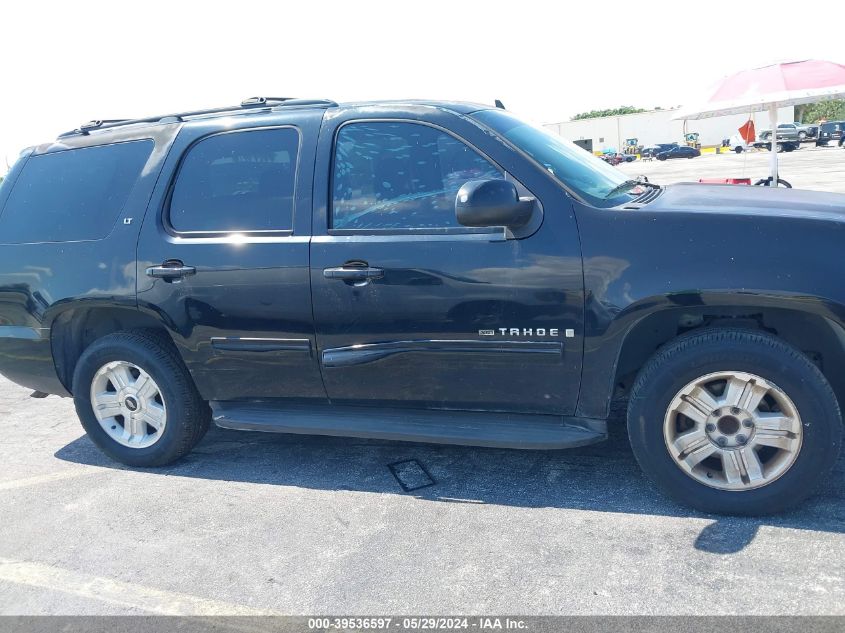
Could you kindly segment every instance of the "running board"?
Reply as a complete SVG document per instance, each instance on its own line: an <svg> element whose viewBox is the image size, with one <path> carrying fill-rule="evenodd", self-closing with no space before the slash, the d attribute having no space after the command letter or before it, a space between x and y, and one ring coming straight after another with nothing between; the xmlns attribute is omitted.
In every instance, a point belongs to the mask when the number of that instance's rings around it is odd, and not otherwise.
<svg viewBox="0 0 845 633"><path fill-rule="evenodd" d="M577 447L595 443L607 439L605 420L574 418L562 416L459 411L403 409L313 404L284 404L264 402L211 402L214 423L219 427L228 429L269 432L366 438L446 444L525 449L553 449Z"/></svg>

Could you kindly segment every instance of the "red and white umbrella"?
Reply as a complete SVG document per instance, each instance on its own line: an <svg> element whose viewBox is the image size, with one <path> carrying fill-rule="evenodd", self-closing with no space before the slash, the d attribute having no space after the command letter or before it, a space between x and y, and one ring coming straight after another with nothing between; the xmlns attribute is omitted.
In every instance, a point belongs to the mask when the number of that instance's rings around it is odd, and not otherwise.
<svg viewBox="0 0 845 633"><path fill-rule="evenodd" d="M673 118L693 120L735 114L769 111L772 134L772 183L777 184L777 156L776 152L777 116L778 108L841 98L845 97L845 65L819 60L807 60L781 63L739 72L725 78L711 89L703 102L692 107L683 109Z"/></svg>

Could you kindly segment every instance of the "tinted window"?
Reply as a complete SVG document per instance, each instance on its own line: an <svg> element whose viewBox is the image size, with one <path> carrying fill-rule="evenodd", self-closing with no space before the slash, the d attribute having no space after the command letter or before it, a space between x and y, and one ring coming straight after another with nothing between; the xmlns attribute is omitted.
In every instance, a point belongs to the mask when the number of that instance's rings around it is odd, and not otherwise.
<svg viewBox="0 0 845 633"><path fill-rule="evenodd" d="M450 135L426 125L400 122L374 122L346 124L339 131L335 150L333 192L333 229L392 229L457 227L454 209L456 195L461 186L468 180L502 178L500 170L465 144Z"/></svg>
<svg viewBox="0 0 845 633"><path fill-rule="evenodd" d="M73 149L30 157L23 167L0 217L0 241L7 243L51 242L101 239L110 233L153 148L153 141L145 140L85 148Z"/></svg>
<svg viewBox="0 0 845 633"><path fill-rule="evenodd" d="M632 195L626 192L635 185L626 188L624 184L628 177L621 171L559 136L521 120L508 112L497 109L476 112L471 115L490 127L531 157L552 175L592 204L599 207L611 207L630 200Z"/></svg>
<svg viewBox="0 0 845 633"><path fill-rule="evenodd" d="M172 227L179 232L222 232L288 230L292 227L293 206L299 135L293 127L268 130L255 130L222 134L206 138L193 146L183 161L171 197L169 219Z"/></svg>

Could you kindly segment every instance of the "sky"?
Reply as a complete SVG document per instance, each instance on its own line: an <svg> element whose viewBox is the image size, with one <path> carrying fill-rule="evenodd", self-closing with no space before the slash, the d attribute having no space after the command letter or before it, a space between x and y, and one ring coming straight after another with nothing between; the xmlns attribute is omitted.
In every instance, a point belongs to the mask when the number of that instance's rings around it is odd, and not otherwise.
<svg viewBox="0 0 845 633"><path fill-rule="evenodd" d="M189 109L234 104L250 96L330 98L339 101L416 98L461 100L490 103L499 98L508 109L540 123L561 122L581 111L631 105L648 108L683 105L722 77L736 71L779 61L814 58L845 63L845 38L839 32L814 29L815 16L840 15L839 2L818 0L808 12L795 11L787 4L757 1L613 0L573 3L552 0L414 1L253 0L243 1L98 2L9 0L0 11L0 42L5 54L0 74L0 175L24 147L44 142L91 119L141 117ZM782 19L785 12L806 18L801 25ZM778 20L774 32L765 22Z"/></svg>

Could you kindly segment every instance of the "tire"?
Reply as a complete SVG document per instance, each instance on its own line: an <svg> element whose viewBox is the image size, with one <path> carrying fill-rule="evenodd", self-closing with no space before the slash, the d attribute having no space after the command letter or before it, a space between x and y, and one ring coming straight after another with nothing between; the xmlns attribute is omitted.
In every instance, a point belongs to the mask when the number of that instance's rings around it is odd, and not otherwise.
<svg viewBox="0 0 845 633"><path fill-rule="evenodd" d="M804 132L799 132L798 137L799 141L805 141L807 138L807 134Z"/></svg>
<svg viewBox="0 0 845 633"><path fill-rule="evenodd" d="M133 467L154 467L171 463L188 453L206 433L210 420L210 409L200 396L188 372L169 338L157 332L144 330L113 333L97 340L84 351L75 368L72 388L76 410L82 425L91 440L107 455L114 460ZM95 414L93 401L99 405Z"/></svg>
<svg viewBox="0 0 845 633"><path fill-rule="evenodd" d="M743 148L740 146L738 146L734 149L735 153L739 154L743 152Z"/></svg>
<svg viewBox="0 0 845 633"><path fill-rule="evenodd" d="M839 404L825 376L803 353L779 339L764 333L735 329L709 329L679 337L658 350L640 371L631 392L628 413L628 431L635 456L645 474L674 500L702 511L736 515L760 515L779 512L804 500L826 479L838 456L843 431ZM707 418L695 407L688 407L681 395L692 384L717 385L726 377L723 394L710 400L700 391L693 391L706 412L713 403L738 416L728 415L713 423L724 409L718 408ZM756 390L771 388L751 413L723 405L734 397L728 394L728 379L746 388L730 388L738 403L750 401ZM762 426L775 424L773 418L765 419L766 414L780 416L784 429L766 431ZM698 435L684 435L688 430L677 431L682 424ZM680 454L670 451L670 447L687 446ZM694 412L689 419L675 408ZM722 430L723 421L739 427ZM773 448L773 439L788 448ZM756 457L752 460L746 459L749 449ZM758 471L750 467L752 461L761 466Z"/></svg>
<svg viewBox="0 0 845 633"><path fill-rule="evenodd" d="M754 183L754 186L771 186L772 180L771 176L767 178L760 179ZM777 181L779 187L782 186L786 188L792 188L792 184L779 177Z"/></svg>

